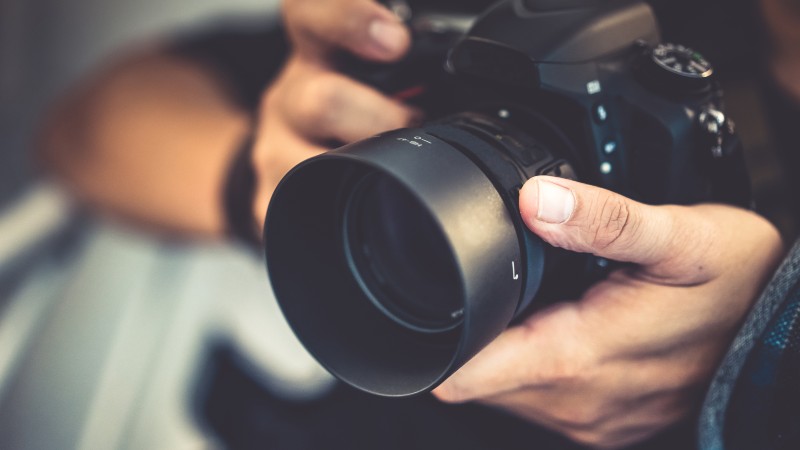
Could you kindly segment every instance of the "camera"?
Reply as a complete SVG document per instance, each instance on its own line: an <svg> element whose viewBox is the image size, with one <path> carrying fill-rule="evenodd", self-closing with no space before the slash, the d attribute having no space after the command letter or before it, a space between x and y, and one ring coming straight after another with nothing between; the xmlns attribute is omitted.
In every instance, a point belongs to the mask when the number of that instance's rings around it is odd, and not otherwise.
<svg viewBox="0 0 800 450"><path fill-rule="evenodd" d="M459 368L518 318L552 301L573 298L616 265L612 262L551 248L526 228L518 212L519 189L531 176L546 175L569 178L604 187L648 204L690 204L709 201L750 206L749 183L733 123L725 116L721 92L710 63L699 53L683 46L661 42L653 10L641 1L555 0L505 0L494 4L452 42L453 30L417 16L417 46L405 62L388 68L380 78L397 91L403 81L433 120L417 128L390 131L310 159L291 170L277 187L269 205L264 232L266 264L275 294L291 327L312 355L336 377L365 392L397 398L430 391Z"/></svg>

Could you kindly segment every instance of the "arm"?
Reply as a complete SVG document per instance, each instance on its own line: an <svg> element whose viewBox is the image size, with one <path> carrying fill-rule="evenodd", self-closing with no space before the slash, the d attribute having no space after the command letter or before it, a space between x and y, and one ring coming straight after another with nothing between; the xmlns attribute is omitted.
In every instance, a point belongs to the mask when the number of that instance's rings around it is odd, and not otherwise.
<svg viewBox="0 0 800 450"><path fill-rule="evenodd" d="M230 158L248 129L249 115L234 102L219 79L209 70L197 64L158 52L152 52L131 57L110 67L69 95L56 109L44 128L39 151L45 167L59 178L79 198L102 212L160 229L202 236L220 236L224 227L219 194Z"/></svg>
<svg viewBox="0 0 800 450"><path fill-rule="evenodd" d="M392 13L370 0L304 1L295 0L284 4L285 24L297 47L273 82L259 97L256 115L239 105L230 84L203 64L157 51L127 58L86 83L63 101L45 127L39 151L45 166L67 185L77 196L102 212L156 229L204 237L220 237L227 231L222 206L222 190L234 155L248 132L255 135L251 159L258 182L252 212L254 228L260 228L271 193L284 173L295 164L326 149L325 144L331 140L350 141L407 124L415 112L367 87L336 73L328 61L330 54L341 48L367 59L389 62L403 56L409 44L409 34ZM256 56L257 48L246 57L276 57L267 52Z"/></svg>

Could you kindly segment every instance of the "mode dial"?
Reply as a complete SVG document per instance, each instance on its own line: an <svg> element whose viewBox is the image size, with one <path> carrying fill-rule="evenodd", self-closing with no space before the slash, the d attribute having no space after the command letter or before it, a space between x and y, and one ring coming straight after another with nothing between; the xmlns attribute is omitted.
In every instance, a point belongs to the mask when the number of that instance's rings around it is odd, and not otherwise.
<svg viewBox="0 0 800 450"><path fill-rule="evenodd" d="M646 50L638 70L642 82L652 89L665 94L703 94L711 90L711 78L714 72L712 65L699 53L685 46L668 43L664 43Z"/></svg>

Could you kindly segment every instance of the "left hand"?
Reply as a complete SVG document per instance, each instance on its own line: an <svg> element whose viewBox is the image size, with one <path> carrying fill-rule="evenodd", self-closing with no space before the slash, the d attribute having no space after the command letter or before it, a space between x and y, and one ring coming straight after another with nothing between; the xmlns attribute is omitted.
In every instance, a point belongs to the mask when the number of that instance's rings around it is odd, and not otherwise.
<svg viewBox="0 0 800 450"><path fill-rule="evenodd" d="M275 187L291 168L306 159L326 151L331 141L345 143L362 139L384 131L407 126L420 112L384 94L337 71L333 60L342 50L366 60L387 63L398 60L408 51L411 39L409 32L403 23L382 5L372 0L285 0L283 6L284 22L293 46L292 53L279 75L263 94L252 159L258 181L252 210L257 228L262 229L267 206Z"/></svg>
<svg viewBox="0 0 800 450"><path fill-rule="evenodd" d="M550 244L577 252L586 252L614 260L635 263L633 267L621 269L588 290L579 301L561 303L531 316L523 324L510 328L433 392L439 399L450 402L478 401L500 407L561 433L578 442L604 448L617 448L643 440L696 411L709 381L744 316L783 253L778 232L766 220L750 212L733 207L709 204L688 207L643 205L603 189L560 178L536 177L523 186L520 197L521 213L529 228Z"/></svg>

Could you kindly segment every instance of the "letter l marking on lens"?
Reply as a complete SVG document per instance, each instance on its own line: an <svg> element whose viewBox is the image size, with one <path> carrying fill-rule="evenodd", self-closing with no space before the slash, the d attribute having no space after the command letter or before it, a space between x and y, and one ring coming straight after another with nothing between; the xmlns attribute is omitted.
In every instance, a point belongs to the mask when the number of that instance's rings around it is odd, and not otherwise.
<svg viewBox="0 0 800 450"><path fill-rule="evenodd" d="M512 261L512 274L513 280L517 280L519 279L519 275L517 272L516 274L515 263L516 262Z"/></svg>

